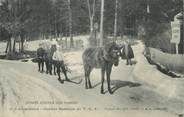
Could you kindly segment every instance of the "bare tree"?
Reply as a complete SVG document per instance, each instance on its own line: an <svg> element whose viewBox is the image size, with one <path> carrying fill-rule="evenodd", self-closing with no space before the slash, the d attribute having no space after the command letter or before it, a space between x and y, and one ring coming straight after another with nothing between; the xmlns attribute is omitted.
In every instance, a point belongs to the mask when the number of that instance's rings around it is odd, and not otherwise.
<svg viewBox="0 0 184 117"><path fill-rule="evenodd" d="M103 42L104 44L103 39L103 24L104 10L104 0L101 0L101 13L100 26L100 46L103 46Z"/></svg>
<svg viewBox="0 0 184 117"><path fill-rule="evenodd" d="M89 13L90 27L90 32L92 32L94 28L94 20L95 12L95 8L96 0L93 0L92 9L91 8L90 2L91 1L87 0L88 9Z"/></svg>
<svg viewBox="0 0 184 117"><path fill-rule="evenodd" d="M0 26L7 30L10 36L7 43L6 51L5 51L6 53L15 52L15 42L17 38L22 33L22 29L25 27L25 23L26 24L31 20L27 18L26 17L26 16L29 11L25 6L23 7L22 0L19 0L15 1L17 0L11 1L7 0L2 3L4 6L3 5L4 10L3 8L5 15L4 13L4 18L3 16L1 23L0 21ZM23 51L23 44L24 40L21 40L22 45L21 50L22 53ZM23 9L25 10L23 12L22 8ZM13 42L11 40L12 38Z"/></svg>
<svg viewBox="0 0 184 117"><path fill-rule="evenodd" d="M68 5L69 19L69 27L70 41L70 47L73 48L74 46L73 36L73 32L72 29L73 31L72 20L72 13L71 4L71 0L68 0Z"/></svg>
<svg viewBox="0 0 184 117"><path fill-rule="evenodd" d="M183 22L182 20L183 24L183 37L182 37L184 41L184 0L183 1Z"/></svg>
<svg viewBox="0 0 184 117"><path fill-rule="evenodd" d="M118 7L118 0L116 0L115 7L115 13L114 26L114 40L118 39L117 38L117 21Z"/></svg>

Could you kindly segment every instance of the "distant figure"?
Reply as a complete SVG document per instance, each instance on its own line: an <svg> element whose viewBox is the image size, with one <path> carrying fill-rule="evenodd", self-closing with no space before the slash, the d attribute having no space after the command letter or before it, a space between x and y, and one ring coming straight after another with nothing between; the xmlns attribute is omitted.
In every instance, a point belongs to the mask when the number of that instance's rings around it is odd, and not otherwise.
<svg viewBox="0 0 184 117"><path fill-rule="evenodd" d="M61 47L59 46L57 46L56 51L54 53L52 58L55 66L56 66L57 71L58 79L61 83L64 83L64 80L62 80L60 74L62 68L62 72L63 72L65 76L65 80L68 81L69 81L68 77L67 76L67 71L65 67L63 54L62 51Z"/></svg>
<svg viewBox="0 0 184 117"><path fill-rule="evenodd" d="M131 59L134 58L134 53L132 48L129 42L127 41L125 41L124 46L121 53L121 57L122 59L126 59L127 61L126 65L132 65L132 63Z"/></svg>

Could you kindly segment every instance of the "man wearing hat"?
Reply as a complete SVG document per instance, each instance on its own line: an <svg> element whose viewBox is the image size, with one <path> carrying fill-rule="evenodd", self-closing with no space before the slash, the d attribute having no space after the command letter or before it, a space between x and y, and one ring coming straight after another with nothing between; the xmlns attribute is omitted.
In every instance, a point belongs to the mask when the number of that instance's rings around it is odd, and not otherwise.
<svg viewBox="0 0 184 117"><path fill-rule="evenodd" d="M132 65L132 63L131 59L134 58L134 53L129 41L127 39L124 43L124 47L122 51L121 57L122 59L126 59L127 61L126 65L127 64L128 65Z"/></svg>
<svg viewBox="0 0 184 117"><path fill-rule="evenodd" d="M55 53L54 51L53 58L52 58L54 62L54 66L55 65L57 70L58 80L62 83L64 83L64 80L62 80L60 74L62 68L62 72L63 72L65 76L65 80L68 81L69 81L68 77L67 76L67 71L65 67L63 53L62 54L62 49L58 44Z"/></svg>

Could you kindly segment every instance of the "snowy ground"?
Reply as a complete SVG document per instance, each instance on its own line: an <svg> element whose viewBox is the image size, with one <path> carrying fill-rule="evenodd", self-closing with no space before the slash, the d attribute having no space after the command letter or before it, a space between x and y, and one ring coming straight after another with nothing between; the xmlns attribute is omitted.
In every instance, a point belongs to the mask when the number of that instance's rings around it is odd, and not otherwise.
<svg viewBox="0 0 184 117"><path fill-rule="evenodd" d="M25 43L25 47L27 50L36 51L36 50L39 46L40 41L41 42L44 42L46 40L40 39L39 40L33 41L28 41ZM74 42L75 41L78 40L82 40L83 42L84 47L85 49L88 44L87 40L88 36L89 35L84 35L82 36L77 36L73 37ZM65 37L61 39L65 40L67 38ZM69 39L67 36L68 43L69 45Z"/></svg>
<svg viewBox="0 0 184 117"><path fill-rule="evenodd" d="M65 82L64 84L60 84L57 79L57 76L53 76L37 72L37 64L30 62L25 63L18 61L12 61L0 60L0 117L10 117L8 116L25 117L29 116L32 117L43 116L47 117L68 116L105 116L103 117L113 116L136 117L153 117L157 116L168 117L178 117L178 114L184 114L184 97L182 93L184 90L183 79L173 79L161 73L153 66L148 64L142 53L144 49L143 44L140 42L133 47L136 57L134 61L136 64L132 66L126 66L124 60L121 60L119 66L113 69L111 78L112 82L111 82L114 93L112 96L108 92L104 95L100 94L100 70L92 70L91 79L94 88L88 90L84 89L84 79L81 56L83 51L80 51L65 53L65 60L67 61L68 65L72 72L69 76L70 79L75 82L82 80L82 84L77 84L69 82ZM24 109L29 108L28 111ZM65 108L65 110L61 109Z"/></svg>
<svg viewBox="0 0 184 117"><path fill-rule="evenodd" d="M5 53L6 46L6 42L1 42L0 45L0 55Z"/></svg>

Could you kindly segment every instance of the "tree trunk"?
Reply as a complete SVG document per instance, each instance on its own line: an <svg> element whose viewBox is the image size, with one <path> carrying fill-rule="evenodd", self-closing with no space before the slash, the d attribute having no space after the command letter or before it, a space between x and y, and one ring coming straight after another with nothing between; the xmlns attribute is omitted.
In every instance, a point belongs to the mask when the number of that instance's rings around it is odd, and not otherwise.
<svg viewBox="0 0 184 117"><path fill-rule="evenodd" d="M94 29L94 23L95 9L96 0L93 0L92 10L91 7L89 0L87 0L87 3L89 15L90 29L90 36L88 40L88 44L90 44L87 46L94 47L98 44L96 43L97 41L95 35L95 33L97 29Z"/></svg>
<svg viewBox="0 0 184 117"><path fill-rule="evenodd" d="M74 47L73 34L71 33L73 33L72 29L73 31L72 27L73 29L72 24L72 13L71 4L71 0L68 0L68 5L69 19L69 27L70 41L70 48L73 48Z"/></svg>
<svg viewBox="0 0 184 117"><path fill-rule="evenodd" d="M25 52L24 51L24 39L23 35L20 35L21 41L21 53Z"/></svg>
<svg viewBox="0 0 184 117"><path fill-rule="evenodd" d="M14 37L13 44L13 52L15 52L16 48L16 39Z"/></svg>
<svg viewBox="0 0 184 117"><path fill-rule="evenodd" d="M42 34L42 38L44 41L45 37L45 34L43 32Z"/></svg>
<svg viewBox="0 0 184 117"><path fill-rule="evenodd" d="M20 41L18 42L19 46L19 54L21 51L21 45Z"/></svg>
<svg viewBox="0 0 184 117"><path fill-rule="evenodd" d="M8 53L11 53L12 51L12 44L11 37L9 41L9 46Z"/></svg>
<svg viewBox="0 0 184 117"><path fill-rule="evenodd" d="M89 13L90 27L90 32L91 34L94 28L94 22L93 19L94 21L95 12L95 8L96 0L93 0L93 2L92 11L91 9L89 0L87 0L88 8Z"/></svg>
<svg viewBox="0 0 184 117"><path fill-rule="evenodd" d="M117 21L118 7L118 0L116 0L115 7L115 13L114 26L114 41L117 40Z"/></svg>
<svg viewBox="0 0 184 117"><path fill-rule="evenodd" d="M101 0L101 14L100 27L100 47L102 47L104 42L103 41L103 24L104 10L104 0Z"/></svg>
<svg viewBox="0 0 184 117"><path fill-rule="evenodd" d="M55 12L54 19L54 32L55 34L54 35L56 40L58 36L57 25L56 13Z"/></svg>
<svg viewBox="0 0 184 117"><path fill-rule="evenodd" d="M90 19L90 33L92 33L94 29L93 24L93 19Z"/></svg>
<svg viewBox="0 0 184 117"><path fill-rule="evenodd" d="M6 48L5 53L8 53L9 52L10 42L10 38L7 42L7 44Z"/></svg>
<svg viewBox="0 0 184 117"><path fill-rule="evenodd" d="M67 50L68 47L67 38L67 34L65 38L65 44Z"/></svg>
<svg viewBox="0 0 184 117"><path fill-rule="evenodd" d="M183 41L184 42L184 0L183 1L183 13L182 26L183 26L182 29L182 37L181 37ZM184 52L184 48L183 46L183 50ZM184 47L184 43L183 44ZM184 54L184 53L183 52L183 54Z"/></svg>
<svg viewBox="0 0 184 117"><path fill-rule="evenodd" d="M48 37L50 37L47 39L52 39L52 23L50 19L49 21L49 19L48 17L48 21L50 23L49 26L49 33ZM48 16L49 17L51 16L49 13Z"/></svg>
<svg viewBox="0 0 184 117"><path fill-rule="evenodd" d="M121 38L123 38L124 32L124 26L125 28L124 23L125 17L125 13L123 9L125 5L124 5L122 1L120 0L119 2L120 14L121 14L120 17L120 23L119 21L120 25L121 29L120 27L121 33Z"/></svg>

